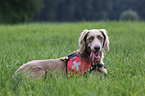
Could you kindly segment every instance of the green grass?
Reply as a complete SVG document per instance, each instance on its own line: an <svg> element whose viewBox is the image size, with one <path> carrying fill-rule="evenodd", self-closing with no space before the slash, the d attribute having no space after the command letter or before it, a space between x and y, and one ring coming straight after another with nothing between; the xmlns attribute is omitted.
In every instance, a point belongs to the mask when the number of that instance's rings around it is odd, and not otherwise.
<svg viewBox="0 0 145 96"><path fill-rule="evenodd" d="M1 25L0 28L0 96L141 96L145 95L145 60L145 22L79 22L77 23L38 23L30 24L8 25ZM21 76L17 76L16 78L12 78L13 75L17 68L19 68L22 64L35 59L40 59L57 58L65 56L79 48L78 43L78 39L81 32L85 29L94 29L98 29L102 28L107 30L110 40L110 51L105 53L104 63L107 67L108 73L108 78L101 78L95 75L87 78L83 77L71 78L65 78L62 76L53 75L52 78L48 78L45 80L35 80L31 81L30 79L25 79L21 83Z"/></svg>

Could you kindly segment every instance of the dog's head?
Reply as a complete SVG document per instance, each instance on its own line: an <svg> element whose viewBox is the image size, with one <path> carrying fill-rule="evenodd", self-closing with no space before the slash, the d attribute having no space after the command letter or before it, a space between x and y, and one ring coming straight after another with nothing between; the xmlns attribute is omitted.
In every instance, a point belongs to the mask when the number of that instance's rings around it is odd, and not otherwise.
<svg viewBox="0 0 145 96"><path fill-rule="evenodd" d="M84 30L81 34L80 38L79 39L80 52L82 52L87 51L91 56L91 54L95 55L98 60L100 59L100 53L102 52L102 48L103 49L107 51L109 51L109 41L106 30L104 29L94 29L90 30Z"/></svg>

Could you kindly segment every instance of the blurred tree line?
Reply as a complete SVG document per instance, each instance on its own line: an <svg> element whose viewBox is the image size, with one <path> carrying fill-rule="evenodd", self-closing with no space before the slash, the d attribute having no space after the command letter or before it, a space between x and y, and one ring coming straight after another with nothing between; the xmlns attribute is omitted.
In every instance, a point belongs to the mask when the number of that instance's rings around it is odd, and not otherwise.
<svg viewBox="0 0 145 96"><path fill-rule="evenodd" d="M0 22L5 23L13 23L26 22L31 20L36 21L81 21L83 20L88 21L107 20L118 20L124 16L124 11L126 12L127 16L126 15L127 19L129 16L138 16L138 19L140 16L140 19L145 20L145 9L144 4L145 6L145 0L5 0L0 2ZM126 11L129 10L131 11Z"/></svg>
<svg viewBox="0 0 145 96"><path fill-rule="evenodd" d="M33 19L34 14L36 14L36 12L37 12L42 8L43 2L42 0L0 0L0 23L9 23L11 24L16 23L20 23L27 22Z"/></svg>

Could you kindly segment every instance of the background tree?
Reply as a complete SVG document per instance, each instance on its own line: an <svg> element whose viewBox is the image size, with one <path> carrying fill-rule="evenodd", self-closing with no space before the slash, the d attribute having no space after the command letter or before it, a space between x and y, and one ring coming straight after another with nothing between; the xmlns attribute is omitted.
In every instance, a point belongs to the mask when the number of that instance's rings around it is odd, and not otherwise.
<svg viewBox="0 0 145 96"><path fill-rule="evenodd" d="M145 0L100 0L44 0L42 3L42 0L24 0L26 1L20 0L2 0L0 3L0 22L3 23L3 22L8 23L13 23L26 22L31 20L32 18L34 22L35 21L80 21L84 20L85 21L89 21L108 20L119 20L122 13L123 12L127 10L132 10L136 12L140 18L141 20L145 20L145 10L144 6L145 4ZM43 4L43 9L42 7Z"/></svg>
<svg viewBox="0 0 145 96"><path fill-rule="evenodd" d="M26 22L32 19L33 15L42 7L42 0L1 0L0 5L0 23L13 23Z"/></svg>
<svg viewBox="0 0 145 96"><path fill-rule="evenodd" d="M138 13L136 11L130 10L125 10L127 11L123 11L120 16L120 20L125 21L138 21L139 19Z"/></svg>
<svg viewBox="0 0 145 96"><path fill-rule="evenodd" d="M44 0L44 7L41 11L40 13L36 14L35 19L34 17L34 21L74 21L89 20L89 21L105 19L108 18L108 12L112 6L108 5L111 0L106 0L108 1L104 0Z"/></svg>

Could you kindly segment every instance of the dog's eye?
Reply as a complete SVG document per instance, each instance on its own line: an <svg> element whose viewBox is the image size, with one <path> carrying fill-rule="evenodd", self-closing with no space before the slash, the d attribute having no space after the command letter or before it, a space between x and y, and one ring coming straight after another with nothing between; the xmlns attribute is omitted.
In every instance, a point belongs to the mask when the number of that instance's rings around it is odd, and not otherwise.
<svg viewBox="0 0 145 96"><path fill-rule="evenodd" d="M94 37L92 35L89 39L89 41L93 41L94 39Z"/></svg>
<svg viewBox="0 0 145 96"><path fill-rule="evenodd" d="M101 41L103 40L103 37L99 36L96 37Z"/></svg>

